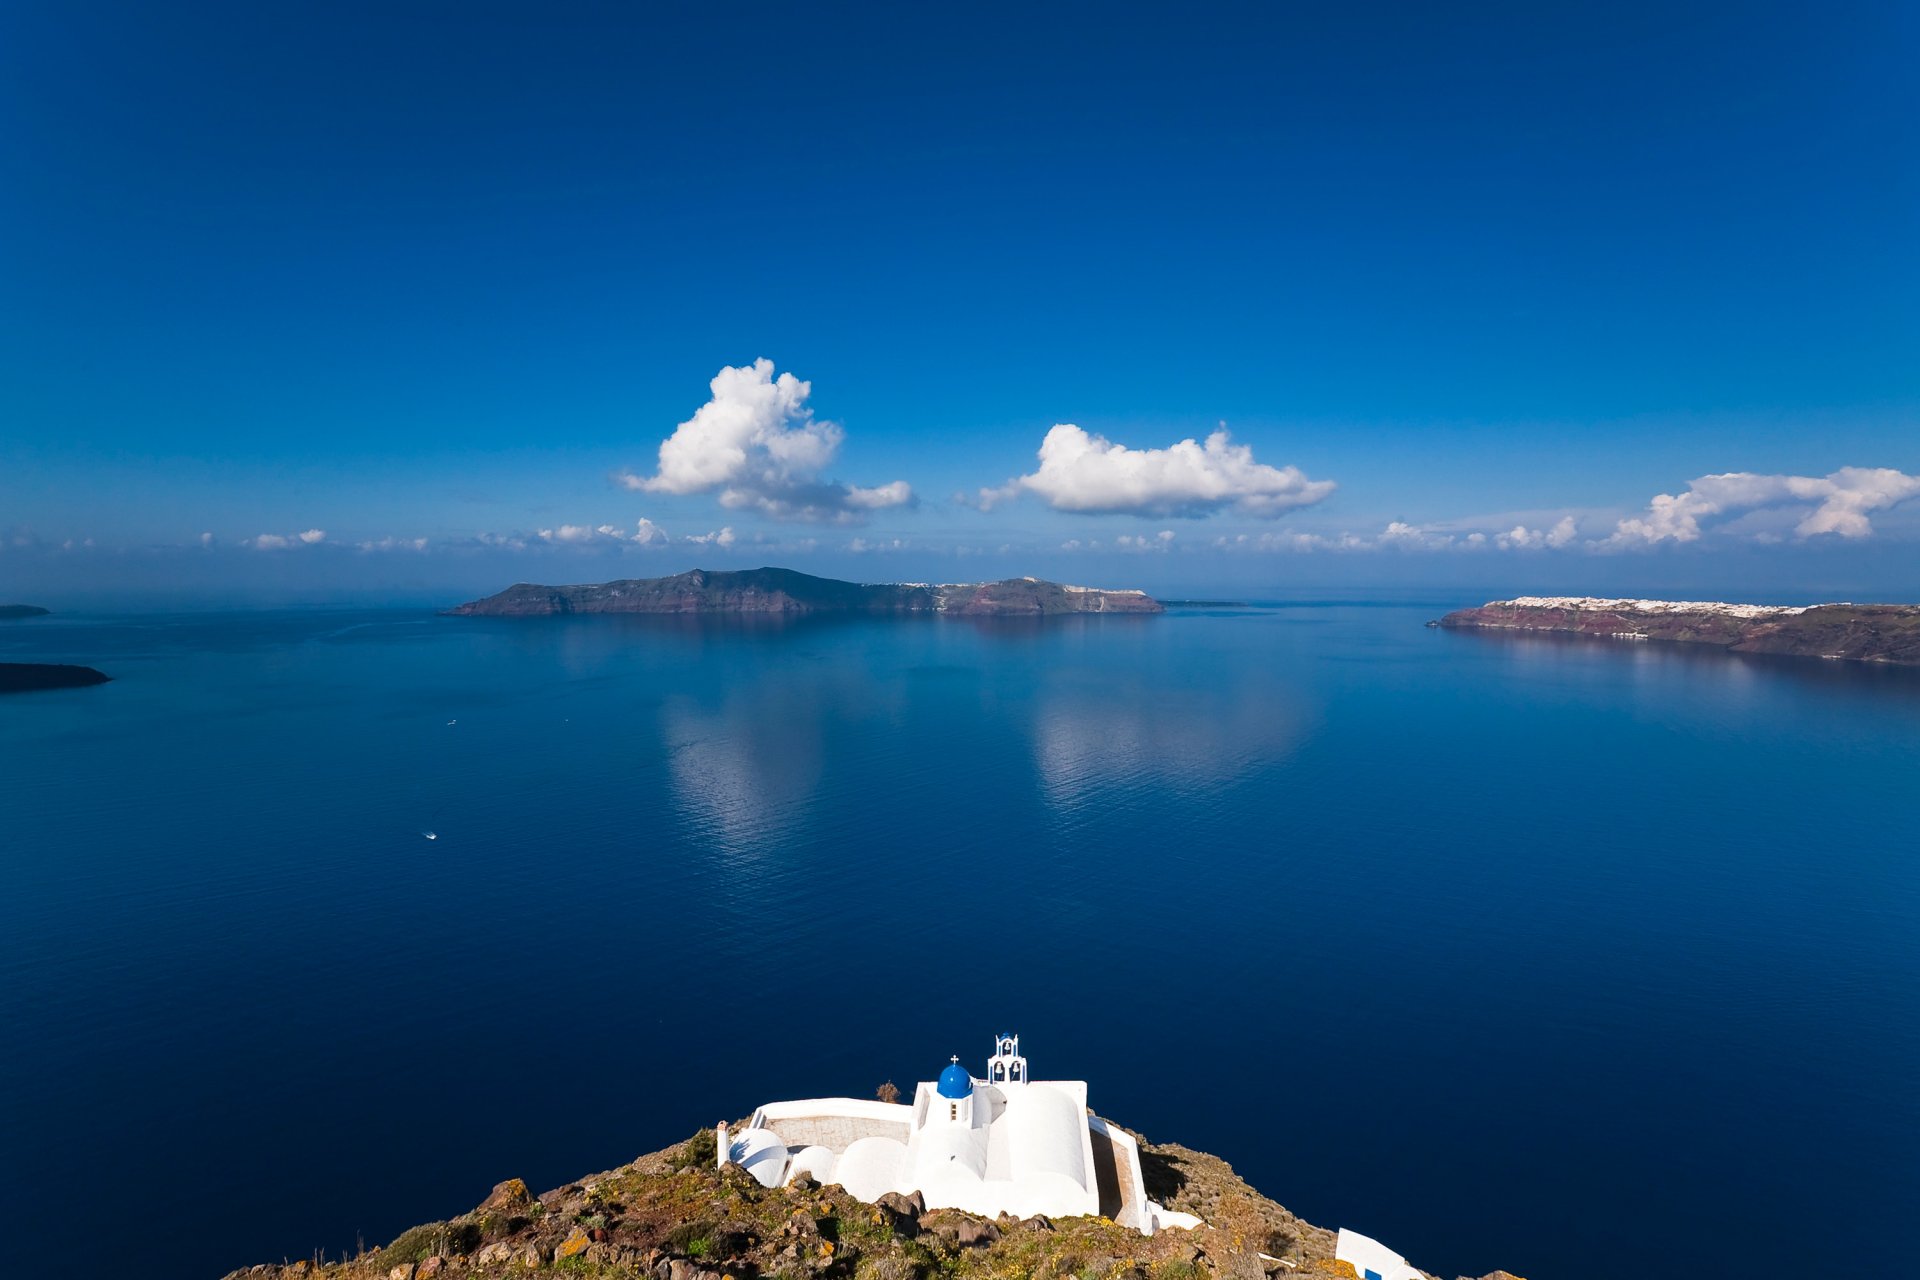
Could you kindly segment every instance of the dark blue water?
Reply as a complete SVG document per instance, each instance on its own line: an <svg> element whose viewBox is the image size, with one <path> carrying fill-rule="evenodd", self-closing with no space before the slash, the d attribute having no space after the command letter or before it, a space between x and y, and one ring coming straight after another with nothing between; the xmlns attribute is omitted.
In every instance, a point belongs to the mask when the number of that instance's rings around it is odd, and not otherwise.
<svg viewBox="0 0 1920 1280"><path fill-rule="evenodd" d="M0 1186L11 1266L31 1276L91 1276L104 1257L137 1258L152 1277L211 1277L241 1263L338 1250L468 1208L509 1174L551 1187L780 1097L870 1090L986 1054L993 1029L1015 1027L1041 1075L1087 1079L1102 1114L1224 1156L1260 1188L1317 1223L1361 1229L1445 1276L1504 1267L1539 1278L1734 1274L1833 1257L1838 1232L1902 1239L1920 1204L1920 696L1914 674L1618 644L1458 635L1423 629L1424 607L1318 606L999 625L930 621L770 627L651 620L479 621L394 612L43 620L0 629L0 658L89 661L118 677L107 687L0 699Z"/></svg>

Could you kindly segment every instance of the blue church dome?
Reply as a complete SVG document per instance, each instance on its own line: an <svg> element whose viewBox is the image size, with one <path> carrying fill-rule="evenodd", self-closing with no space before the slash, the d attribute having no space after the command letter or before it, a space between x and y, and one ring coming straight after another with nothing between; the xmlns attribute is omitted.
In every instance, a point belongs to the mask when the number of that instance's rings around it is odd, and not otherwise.
<svg viewBox="0 0 1920 1280"><path fill-rule="evenodd" d="M955 1060L941 1072L937 1082L937 1091L941 1097L952 1099L961 1099L971 1095L973 1084L970 1073Z"/></svg>

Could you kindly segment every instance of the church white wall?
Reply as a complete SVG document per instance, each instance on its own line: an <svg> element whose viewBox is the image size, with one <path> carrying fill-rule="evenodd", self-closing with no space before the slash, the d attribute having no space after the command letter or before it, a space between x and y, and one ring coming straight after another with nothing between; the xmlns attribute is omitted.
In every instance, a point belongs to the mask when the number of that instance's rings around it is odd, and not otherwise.
<svg viewBox="0 0 1920 1280"><path fill-rule="evenodd" d="M1063 1217L1098 1214L1102 1202L1094 1167L1093 1128L1100 1125L1126 1153L1123 1224L1151 1233L1157 1223L1142 1188L1135 1140L1086 1112L1086 1084L1077 1080L998 1085L980 1083L958 1109L929 1082L918 1083L912 1105L845 1098L800 1099L765 1104L755 1111L751 1125L722 1145L723 1159L741 1165L768 1187L801 1174L843 1186L854 1197L870 1203L888 1192L923 1193L929 1207L957 1209L991 1218L1001 1215Z"/></svg>
<svg viewBox="0 0 1920 1280"><path fill-rule="evenodd" d="M788 1160L787 1145L781 1136L768 1129L752 1127L733 1135L728 1151L728 1161L744 1168L764 1187L777 1187L783 1182Z"/></svg>
<svg viewBox="0 0 1920 1280"><path fill-rule="evenodd" d="M1379 1242L1342 1227L1337 1234L1335 1260L1348 1262L1364 1280L1370 1271L1384 1280L1426 1280L1423 1273L1407 1264L1404 1258Z"/></svg>
<svg viewBox="0 0 1920 1280"><path fill-rule="evenodd" d="M903 1189L907 1150L905 1145L888 1138L871 1137L858 1140L836 1159L832 1178L857 1199L871 1203L888 1192Z"/></svg>
<svg viewBox="0 0 1920 1280"><path fill-rule="evenodd" d="M839 1180L835 1177L836 1153L825 1146L806 1146L790 1157L786 1178L789 1182L802 1175L808 1176L825 1186Z"/></svg>
<svg viewBox="0 0 1920 1280"><path fill-rule="evenodd" d="M776 1129L791 1147L822 1146L838 1153L862 1137L883 1136L905 1143L910 1133L913 1111L909 1106L853 1098L817 1098L767 1103L755 1112L750 1126Z"/></svg>
<svg viewBox="0 0 1920 1280"><path fill-rule="evenodd" d="M1088 1113L1087 1122L1090 1132L1104 1136L1114 1145L1116 1172L1122 1204L1115 1221L1151 1235L1156 1228L1154 1215L1145 1208L1149 1203L1146 1196L1137 1142L1132 1135L1101 1117Z"/></svg>
<svg viewBox="0 0 1920 1280"><path fill-rule="evenodd" d="M1022 1181L1043 1175L1060 1175L1089 1191L1095 1186L1092 1175L1092 1155L1084 1102L1049 1082L1005 1087L1007 1106L1000 1123L1007 1126L1010 1169L1014 1181Z"/></svg>

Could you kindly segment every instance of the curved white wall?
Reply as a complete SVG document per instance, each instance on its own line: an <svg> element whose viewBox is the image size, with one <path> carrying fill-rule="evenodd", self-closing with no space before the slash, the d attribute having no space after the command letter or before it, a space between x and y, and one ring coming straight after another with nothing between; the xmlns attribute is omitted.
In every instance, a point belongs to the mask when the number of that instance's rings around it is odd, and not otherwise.
<svg viewBox="0 0 1920 1280"><path fill-rule="evenodd" d="M1011 1176L1018 1182L1048 1174L1066 1177L1083 1190L1092 1185L1085 1159L1086 1127L1081 1108L1071 1096L1041 1083L1007 1090L1007 1107L1001 1123L1006 1126Z"/></svg>
<svg viewBox="0 0 1920 1280"><path fill-rule="evenodd" d="M873 1202L883 1195L898 1188L906 1157L906 1145L888 1138L869 1137L856 1140L835 1162L833 1180L843 1186L849 1194L862 1201Z"/></svg>

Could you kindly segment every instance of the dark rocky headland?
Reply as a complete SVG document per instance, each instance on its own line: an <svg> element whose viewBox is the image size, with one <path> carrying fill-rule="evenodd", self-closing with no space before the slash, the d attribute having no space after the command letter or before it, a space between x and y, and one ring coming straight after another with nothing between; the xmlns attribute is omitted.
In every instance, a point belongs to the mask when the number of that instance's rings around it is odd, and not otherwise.
<svg viewBox="0 0 1920 1280"><path fill-rule="evenodd" d="M84 687L106 683L112 678L92 667L63 664L12 663L0 662L0 694Z"/></svg>
<svg viewBox="0 0 1920 1280"><path fill-rule="evenodd" d="M1101 1280L1263 1280L1267 1277L1354 1277L1351 1265L1333 1260L1336 1233L1303 1221L1250 1187L1221 1159L1175 1145L1140 1144L1147 1193L1169 1207L1203 1217L1206 1226L1145 1236L1105 1218L989 1220L952 1210L926 1210L918 1197L888 1196L872 1205L807 1180L768 1190L737 1166L716 1169L714 1135L706 1130L689 1141L535 1197L519 1178L501 1182L473 1212L407 1230L388 1245L331 1262L323 1255L235 1270L227 1279L404 1280L570 1276L659 1280ZM1515 1280L1496 1271L1483 1280Z"/></svg>
<svg viewBox="0 0 1920 1280"><path fill-rule="evenodd" d="M47 609L42 607L22 604L0 604L0 621L46 616L51 612Z"/></svg>
<svg viewBox="0 0 1920 1280"><path fill-rule="evenodd" d="M494 595L444 611L459 616L543 616L589 614L699 614L1024 616L1099 613L1153 614L1163 612L1163 605L1141 591L1082 588L1025 578L974 584L861 584L817 577L777 567L735 571L695 570L667 577L564 586L519 583Z"/></svg>
<svg viewBox="0 0 1920 1280"><path fill-rule="evenodd" d="M1796 607L1643 600L1557 597L1521 597L1448 613L1438 621L1441 627L1566 633L1632 640L1658 640L1712 645L1732 652L1781 655L1920 666L1920 606L1832 604Z"/></svg>

